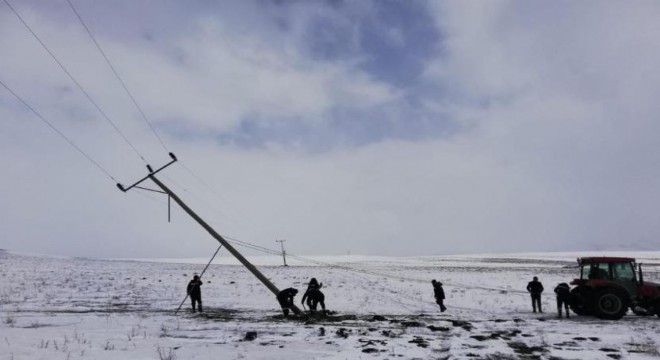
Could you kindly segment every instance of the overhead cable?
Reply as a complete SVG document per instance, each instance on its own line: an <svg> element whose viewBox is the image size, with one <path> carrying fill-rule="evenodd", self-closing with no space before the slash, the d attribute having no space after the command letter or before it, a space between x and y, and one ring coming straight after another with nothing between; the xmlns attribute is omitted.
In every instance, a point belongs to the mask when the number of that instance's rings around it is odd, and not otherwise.
<svg viewBox="0 0 660 360"><path fill-rule="evenodd" d="M89 27L71 0L67 0L68 3L73 12L102 56L116 78L140 114L142 118L147 124L160 143L164 150L169 151L169 150L162 138L158 133L152 123L152 122L143 110L118 71L99 43ZM213 193L220 199L225 202L228 202L224 198L191 169L185 165L183 161L179 161L180 165L197 181ZM246 219L250 222L248 218L243 215Z"/></svg>
<svg viewBox="0 0 660 360"><path fill-rule="evenodd" d="M125 83L100 45L95 38L93 34L82 18L78 11L70 0L66 0L74 13L101 54L110 68L112 72L134 104L140 114L158 140L165 151L170 152L150 121L149 120L133 95L129 90Z"/></svg>
<svg viewBox="0 0 660 360"><path fill-rule="evenodd" d="M237 207L233 205L223 196L215 190L199 176L197 175L188 167L182 162L180 162L180 165L194 178L201 184L211 192L221 201L231 206L242 218L241 220L244 220L244 223L253 227L256 227L257 225ZM216 211L224 216L227 216L218 211Z"/></svg>
<svg viewBox="0 0 660 360"><path fill-rule="evenodd" d="M114 182L116 183L117 181L110 173L101 166L98 162L93 159L56 127L38 112L21 97L4 83L1 79L0 84L1 85L18 100L33 113L42 121L52 130L62 138L82 155L89 161L105 174Z"/></svg>
<svg viewBox="0 0 660 360"><path fill-rule="evenodd" d="M420 282L423 283L427 283L429 279L424 279L408 276L397 275L378 271L344 265L336 264L308 258L292 254L287 251L287 256L293 259L321 266L349 271L368 275L400 280ZM281 252L276 250L253 244L223 235L223 237L234 244L252 249L258 251L274 255L281 255ZM523 291L501 288L490 287L474 285L470 287L446 281L445 282L446 284L458 287L462 287L466 288L500 292L505 291L509 293L526 294L527 292Z"/></svg>
<svg viewBox="0 0 660 360"><path fill-rule="evenodd" d="M228 216L223 212L217 209L212 205L205 200L198 196L193 193L186 188L175 181L170 177L165 175L164 177L171 183L181 189L195 199L209 208L223 217L228 218Z"/></svg>
<svg viewBox="0 0 660 360"><path fill-rule="evenodd" d="M20 21L51 57L78 88L99 112L109 123L113 128L140 158L143 162L148 163L142 155L132 143L128 139L118 127L102 109L98 104L76 79L70 72L54 54L49 48L33 30L10 3L8 0L3 0L6 4Z"/></svg>
<svg viewBox="0 0 660 360"><path fill-rule="evenodd" d="M349 266L330 263L318 260L311 259L287 253L288 256L303 262L312 263L317 265L357 272L370 275L388 278L394 278L402 280L425 282L426 280L410 277L383 273L376 271L363 269ZM280 251L275 250L253 244L226 236L222 236L226 239L238 245L251 248L258 251L275 255L281 255Z"/></svg>

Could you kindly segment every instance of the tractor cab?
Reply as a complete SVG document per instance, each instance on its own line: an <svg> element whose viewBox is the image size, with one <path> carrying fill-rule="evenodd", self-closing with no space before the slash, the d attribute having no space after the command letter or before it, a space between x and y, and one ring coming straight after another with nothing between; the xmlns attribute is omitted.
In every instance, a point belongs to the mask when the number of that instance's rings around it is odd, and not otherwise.
<svg viewBox="0 0 660 360"><path fill-rule="evenodd" d="M573 280L572 285L588 285L592 287L615 286L625 289L629 297L633 298L636 297L639 280L637 276L637 265L634 258L618 257L587 257L577 259L580 267L580 278Z"/></svg>

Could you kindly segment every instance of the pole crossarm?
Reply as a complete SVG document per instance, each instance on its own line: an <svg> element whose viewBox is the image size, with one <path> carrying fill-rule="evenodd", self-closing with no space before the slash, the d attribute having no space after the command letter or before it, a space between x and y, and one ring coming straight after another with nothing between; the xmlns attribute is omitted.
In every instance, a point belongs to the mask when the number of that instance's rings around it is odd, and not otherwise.
<svg viewBox="0 0 660 360"><path fill-rule="evenodd" d="M147 165L148 171L149 169L149 174L138 181L132 185L126 188L121 184L117 182L117 186L122 192L126 192L130 190L146 180L152 175L154 175L166 168L172 164L177 161L177 159L175 155L171 152L170 151L169 155L172 160L171 161L155 171L153 171L152 167L149 165Z"/></svg>

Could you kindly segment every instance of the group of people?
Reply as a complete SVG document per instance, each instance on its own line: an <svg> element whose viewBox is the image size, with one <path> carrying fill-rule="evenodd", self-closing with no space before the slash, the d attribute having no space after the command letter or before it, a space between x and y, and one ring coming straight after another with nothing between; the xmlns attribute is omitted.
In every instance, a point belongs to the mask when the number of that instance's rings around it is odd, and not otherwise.
<svg viewBox="0 0 660 360"><path fill-rule="evenodd" d="M319 304L323 315L327 314L325 303L325 296L320 290L323 284L318 282L317 278L312 278L308 284L307 289L303 295L301 302L303 306L307 305L309 313L316 313ZM201 287L203 283L198 275L195 274L193 278L187 285L187 294L190 298L193 312L197 311L202 312ZM276 297L282 309L285 316L289 316L289 310L297 314L299 310L294 303L294 297L298 294L298 290L294 288L286 288L278 293ZM445 295L441 283L433 279L432 283L434 290L434 297L442 312L446 311L444 304Z"/></svg>
<svg viewBox="0 0 660 360"><path fill-rule="evenodd" d="M307 289L303 295L302 299L300 302L304 308L306 303L309 313L315 313L319 305L321 305L321 314L326 315L325 302L325 296L321 291L321 287L323 287L323 283L319 283L316 278L312 278L307 285ZM290 310L297 314L299 311L292 300L298 293L298 289L288 288L281 291L277 294L277 300L282 308L283 316L288 316Z"/></svg>
<svg viewBox="0 0 660 360"><path fill-rule="evenodd" d="M307 305L309 313L316 313L318 307L320 304L322 314L326 316L325 298L324 294L320 290L323 285L318 282L316 278L312 278L307 285L307 289L303 295L301 302L303 306ZM571 294L569 285L565 283L561 283L554 288L555 291L559 318L562 318L562 309L565 309L566 318L570 317L569 307ZM299 311L294 302L294 297L298 294L298 290L294 288L286 288L278 293L276 297L280 305L285 316L288 316L290 310L297 314ZM201 287L203 283L198 275L194 275L193 279L188 284L187 289L187 293L191 300L192 310L202 312ZM541 296L545 288L536 276L528 284L526 289L531 295L533 313L543 313L542 309ZM436 302L439 306L441 313L447 310L444 304L445 296L442 283L433 279L432 282Z"/></svg>
<svg viewBox="0 0 660 360"><path fill-rule="evenodd" d="M309 282L307 288L302 298L301 303L308 308L310 313L315 313L320 305L323 316L326 314L325 297L323 293L320 289L323 285L316 278L312 278ZM186 290L191 301L192 311L197 311L202 312L201 286L204 284L196 273L188 284ZM276 297L282 309L285 316L288 316L290 310L297 314L298 310L294 303L294 297L298 294L298 290L294 288L288 288L279 292Z"/></svg>
<svg viewBox="0 0 660 360"><path fill-rule="evenodd" d="M571 300L570 286L566 283L560 283L555 287L554 291L556 295L556 299L558 312L558 317L562 319L562 310L565 310L565 314L566 318L570 318L570 313L569 308ZM526 289L530 293L532 302L532 308L534 313L538 312L543 313L542 309L541 296L544 290L542 283L538 279L538 277L534 276L532 281L529 282ZM442 284L434 279L432 283L434 290L434 295L441 312L447 311L444 302L445 296Z"/></svg>
<svg viewBox="0 0 660 360"><path fill-rule="evenodd" d="M312 278L309 283L307 289L302 298L301 302L304 306L305 302L311 313L316 313L319 303L322 309L322 314L326 315L325 301L325 296L320 290L323 284L318 282L316 278ZM290 310L296 312L297 309L294 304L294 298L297 294L298 290L294 288L288 288L277 293L277 299L282 309L285 316L288 316ZM444 305L445 294L441 283L433 279L432 283L434 290L434 294L436 301L440 308L441 312L447 311Z"/></svg>
<svg viewBox="0 0 660 360"><path fill-rule="evenodd" d="M319 283L316 278L312 278L309 282L307 288L301 300L303 307L307 304L308 311L311 313L316 313L318 306L321 305L321 314L326 315L325 298L324 294L320 290L322 283ZM294 303L294 298L297 294L298 290L294 288L288 288L279 292L276 296L285 316L288 316L290 310L297 314L298 310Z"/></svg>
<svg viewBox="0 0 660 360"><path fill-rule="evenodd" d="M556 286L554 290L556 297L558 313L558 317L562 319L562 311L564 308L566 319L570 317L569 305L571 300L570 287L567 283L561 283ZM543 313L542 309L541 296L544 290L542 283L538 279L538 277L534 276L532 281L529 282L526 289L530 293L532 302L532 308L534 313L538 312ZM434 279L432 281L436 302L439 306L441 312L447 311L444 302L445 296L442 284Z"/></svg>
<svg viewBox="0 0 660 360"><path fill-rule="evenodd" d="M553 289L556 295L556 299L558 312L558 317L562 319L562 310L565 309L566 318L570 318L570 314L569 307L571 299L570 286L566 283L560 283ZM532 302L532 308L534 313L536 313L538 307L538 312L542 314L541 295L545 289L542 284L538 279L538 277L534 276L532 281L529 282L526 289L530 294Z"/></svg>

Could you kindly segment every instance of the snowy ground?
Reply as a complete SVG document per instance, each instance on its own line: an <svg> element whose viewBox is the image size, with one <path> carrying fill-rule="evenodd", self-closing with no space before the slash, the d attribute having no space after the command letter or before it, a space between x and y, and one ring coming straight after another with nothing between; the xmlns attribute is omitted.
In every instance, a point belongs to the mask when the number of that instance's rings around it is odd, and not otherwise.
<svg viewBox="0 0 660 360"><path fill-rule="evenodd" d="M660 358L660 318L629 315L618 321L603 321L588 317L557 320L553 297L549 292L544 298L545 314L532 314L528 295L524 291L527 282L536 274L550 292L557 283L572 279L576 275L575 259L579 254L526 254L398 258L376 257L317 257L322 263L314 265L291 259L289 267L278 266L280 258L253 258L254 263L281 289L291 286L304 290L306 282L313 276L322 281L327 305L334 315L323 319L283 319L274 296L245 269L224 255L204 275L203 297L206 311L201 314L189 312L188 302L177 316L173 313L183 298L186 284L194 272L200 272L206 261L118 261L30 256L0 251L0 359L277 359L372 359L376 358L409 359L465 359L641 359ZM645 279L660 281L660 252L632 254L610 253L637 257L645 266ZM449 311L441 314L434 303L430 281L434 278L444 282ZM246 340L247 332L256 332L256 339Z"/></svg>

